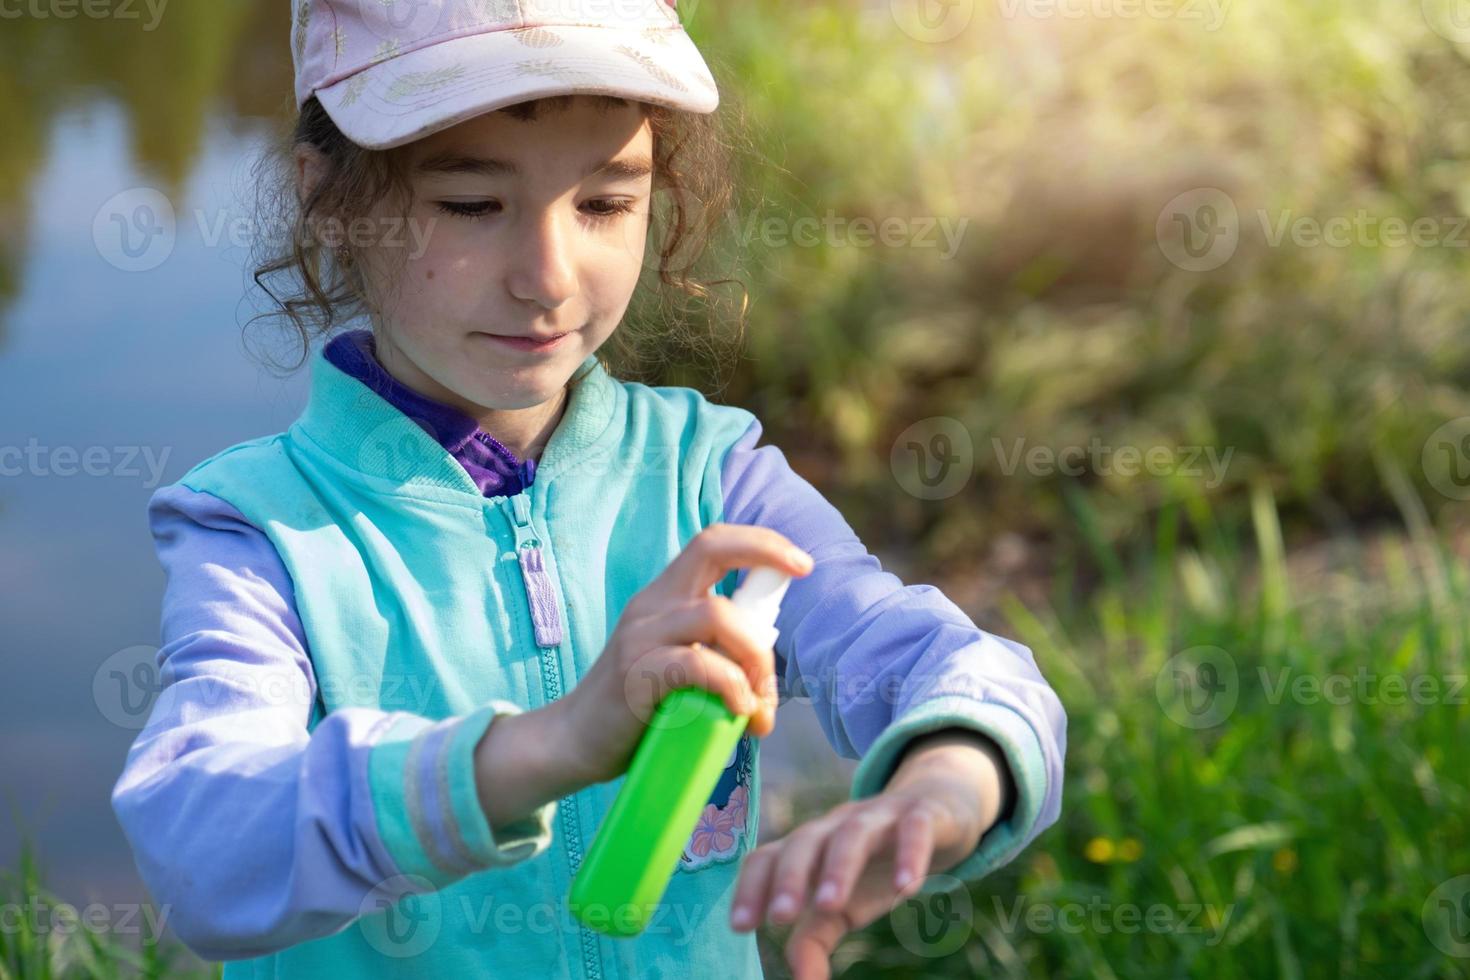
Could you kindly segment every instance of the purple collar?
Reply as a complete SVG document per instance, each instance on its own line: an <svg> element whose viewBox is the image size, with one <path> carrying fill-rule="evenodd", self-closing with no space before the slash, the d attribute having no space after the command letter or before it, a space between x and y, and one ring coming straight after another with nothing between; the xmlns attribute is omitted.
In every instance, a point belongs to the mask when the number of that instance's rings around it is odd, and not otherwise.
<svg viewBox="0 0 1470 980"><path fill-rule="evenodd" d="M483 430L473 417L453 406L428 397L408 387L389 374L378 360L372 330L356 328L333 337L324 348L325 358L345 373L361 382L417 423L460 463L486 497L501 495L514 496L533 482L536 463L533 459L518 460L514 453Z"/></svg>

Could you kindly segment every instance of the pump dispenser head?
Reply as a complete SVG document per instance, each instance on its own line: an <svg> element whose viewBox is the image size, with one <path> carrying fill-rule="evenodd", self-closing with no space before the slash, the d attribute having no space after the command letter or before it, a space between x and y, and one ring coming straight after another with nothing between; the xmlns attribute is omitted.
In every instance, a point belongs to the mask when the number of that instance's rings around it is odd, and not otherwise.
<svg viewBox="0 0 1470 980"><path fill-rule="evenodd" d="M732 603L743 612L745 621L758 641L763 645L773 647L779 634L775 624L782 600L791 581L791 576L769 566L756 566L748 570L740 585L731 596Z"/></svg>

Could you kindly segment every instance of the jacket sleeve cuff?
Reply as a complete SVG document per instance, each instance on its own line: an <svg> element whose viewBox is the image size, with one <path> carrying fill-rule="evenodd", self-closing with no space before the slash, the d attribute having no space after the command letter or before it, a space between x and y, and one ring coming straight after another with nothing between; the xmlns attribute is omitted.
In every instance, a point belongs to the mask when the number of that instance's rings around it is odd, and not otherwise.
<svg viewBox="0 0 1470 980"><path fill-rule="evenodd" d="M1012 860L1032 837L1047 790L1043 751L1037 734L1022 716L1005 705L958 695L946 695L923 701L889 724L864 754L853 775L850 799L861 799L881 793L894 772L904 747L919 735L949 727L968 727L990 738L1002 750L1017 793L1011 815L983 834L975 850L958 864L941 873L929 875L914 897L953 889L955 879L966 882L977 880Z"/></svg>
<svg viewBox="0 0 1470 980"><path fill-rule="evenodd" d="M367 766L376 825L383 844L401 874L420 876L439 889L475 871L517 863L543 851L551 844L551 824L559 801L551 800L521 820L493 833L479 801L473 760L475 747L497 714L520 714L519 705L498 699L468 713L437 722L407 713L395 721L372 748Z"/></svg>

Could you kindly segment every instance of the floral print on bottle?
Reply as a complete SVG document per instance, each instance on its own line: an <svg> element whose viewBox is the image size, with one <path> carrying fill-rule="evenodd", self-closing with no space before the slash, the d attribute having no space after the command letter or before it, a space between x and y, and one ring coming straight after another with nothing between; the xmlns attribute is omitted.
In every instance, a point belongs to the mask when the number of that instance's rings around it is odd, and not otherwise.
<svg viewBox="0 0 1470 980"><path fill-rule="evenodd" d="M748 832L749 796L754 759L753 739L748 735L742 735L735 748L679 859L678 866L681 870L693 871L714 863L725 863L733 860L747 848L742 844Z"/></svg>

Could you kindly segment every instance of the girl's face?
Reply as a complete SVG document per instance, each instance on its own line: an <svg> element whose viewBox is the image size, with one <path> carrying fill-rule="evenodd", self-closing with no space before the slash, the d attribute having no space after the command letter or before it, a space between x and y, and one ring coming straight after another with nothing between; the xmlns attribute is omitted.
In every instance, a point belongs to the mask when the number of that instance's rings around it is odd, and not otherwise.
<svg viewBox="0 0 1470 980"><path fill-rule="evenodd" d="M379 359L405 383L484 420L500 411L534 408L556 399L577 367L606 341L621 320L639 278L645 244L652 180L653 133L638 102L603 109L589 97L576 96L564 112L543 106L534 121L524 122L497 111L482 115L413 143L408 161L413 196L404 233L371 245L361 259L373 310ZM565 333L549 350L527 350L490 335L543 338Z"/></svg>

